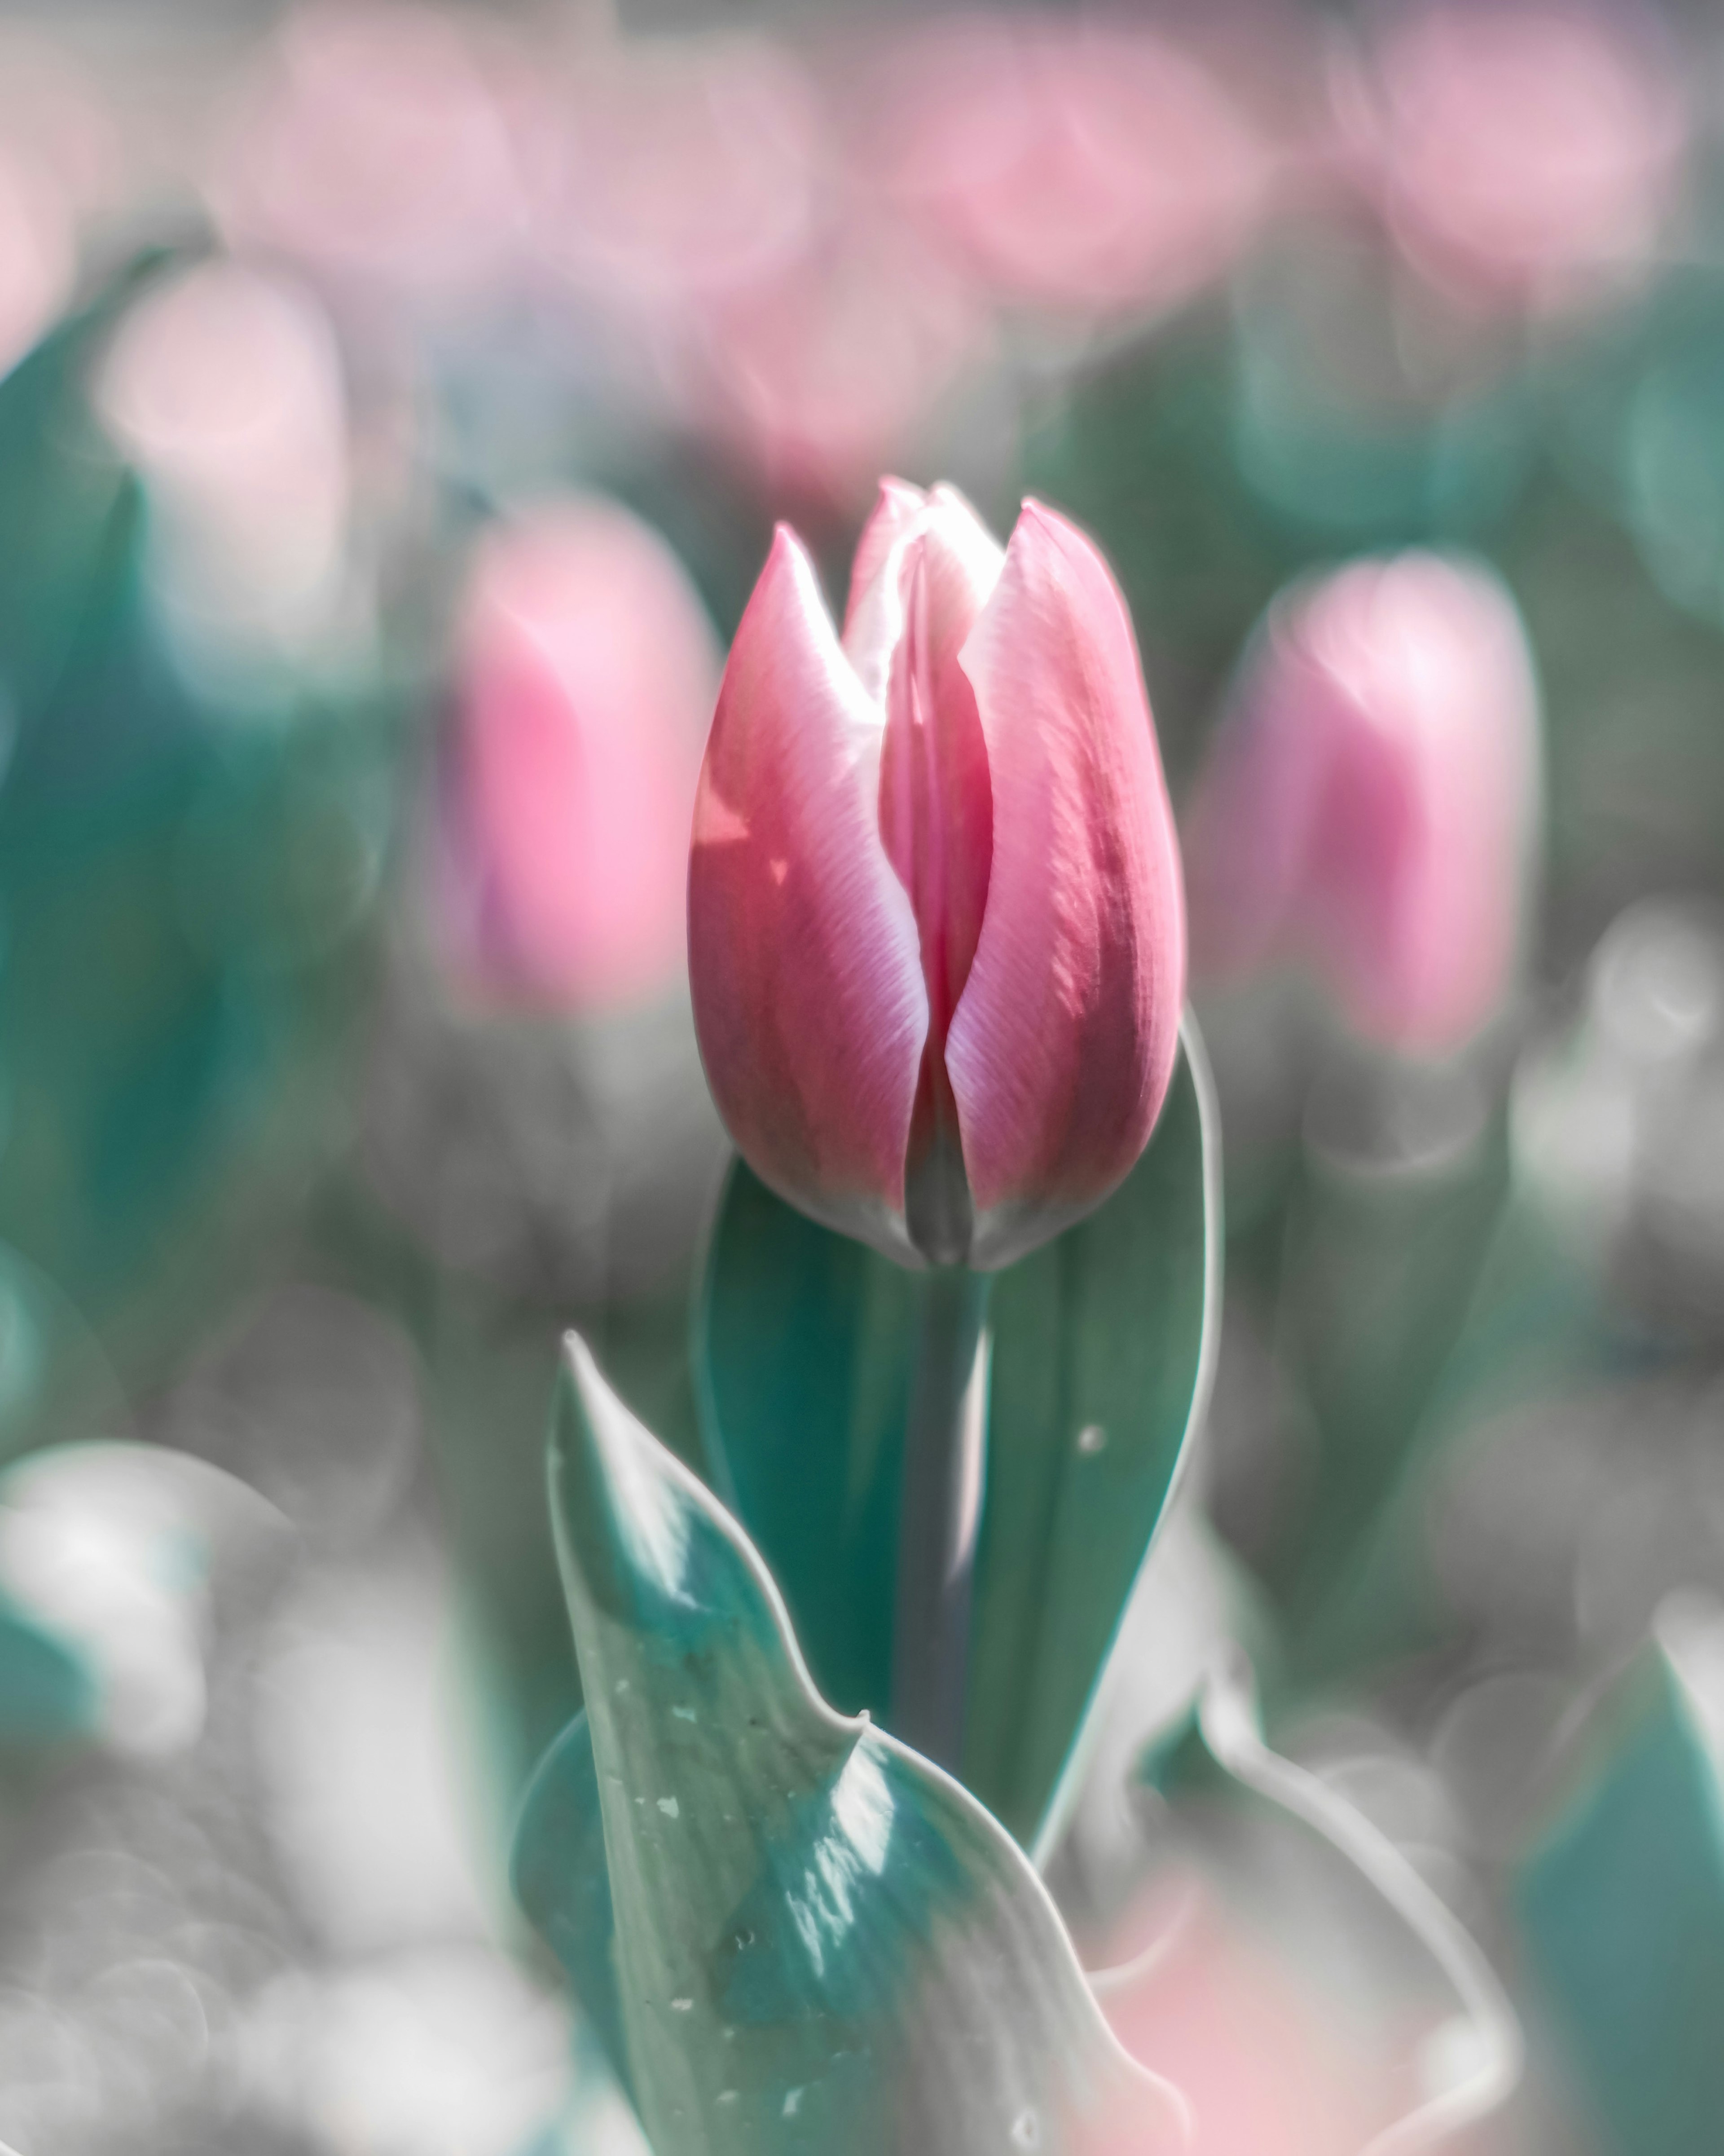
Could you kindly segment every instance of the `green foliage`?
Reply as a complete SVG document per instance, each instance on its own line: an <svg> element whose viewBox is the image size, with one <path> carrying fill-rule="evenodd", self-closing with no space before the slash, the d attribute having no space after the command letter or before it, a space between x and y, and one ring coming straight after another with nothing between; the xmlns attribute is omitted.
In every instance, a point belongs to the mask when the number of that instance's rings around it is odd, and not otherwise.
<svg viewBox="0 0 1724 2156"><path fill-rule="evenodd" d="M1703 1727L1687 1685L1663 1644L1650 1647L1603 1707L1594 1725L1590 1768L1520 1872L1516 1896L1531 1964L1612 2146L1631 2156L1686 2156L1716 2144L1724 2107L1724 2052L1718 2043L1718 2005L1724 1998L1724 1789L1715 1741Z"/></svg>
<svg viewBox="0 0 1724 2156"><path fill-rule="evenodd" d="M30 1748L90 1737L97 1726L100 1702L96 1679L85 1661L73 1647L0 1596L0 1748Z"/></svg>
<svg viewBox="0 0 1724 2156"><path fill-rule="evenodd" d="M1131 1177L1094 1215L994 1278L986 1481L976 1563L962 1780L1028 1847L1043 1840L1094 1688L1201 1408L1218 1311L1218 1138L1199 1043L1188 1023L1181 1060L1155 1137ZM732 1172L713 1238L697 1320L695 1375L713 1482L762 1548L785 1597L817 1681L844 1709L889 1717L903 1437L923 1279L805 1219L739 1164Z"/></svg>
<svg viewBox="0 0 1724 2156"><path fill-rule="evenodd" d="M1280 1267L1280 1351L1313 1419L1318 1449L1314 1473L1267 1566L1268 1583L1287 1617L1291 1655L1311 1674L1357 1647L1342 1616L1372 1542L1403 1481L1465 1331L1500 1224L1509 1182L1504 1118L1480 1105L1478 1125L1454 1143L1383 1161L1308 1147L1290 1192Z"/></svg>
<svg viewBox="0 0 1724 2156"><path fill-rule="evenodd" d="M354 1008L356 929L374 898L398 804L394 727L374 697L316 709L308 688L269 716L215 707L181 672L163 630L150 570L152 503L100 425L91 388L116 321L171 258L155 254L127 269L0 382L0 1234L72 1297L118 1363L130 1366L133 1342L155 1358L238 1286L264 1244L257 1209L303 1186L331 1109L326 1081ZM18 1437L37 1442L73 1419L51 1340L38 1416Z"/></svg>
<svg viewBox="0 0 1724 2156"><path fill-rule="evenodd" d="M634 1420L572 1339L552 1428L552 1513L590 1716L555 1748L531 1790L517 1843L516 1882L634 2091L656 2156L871 2156L883 2149L962 2156L1007 2149L1147 2151L1176 2143L1178 2101L1121 2051L1099 2014L1050 1900L1015 1844L964 1790L869 1722L834 1713L812 1686L777 1593L758 1553L707 1491Z"/></svg>

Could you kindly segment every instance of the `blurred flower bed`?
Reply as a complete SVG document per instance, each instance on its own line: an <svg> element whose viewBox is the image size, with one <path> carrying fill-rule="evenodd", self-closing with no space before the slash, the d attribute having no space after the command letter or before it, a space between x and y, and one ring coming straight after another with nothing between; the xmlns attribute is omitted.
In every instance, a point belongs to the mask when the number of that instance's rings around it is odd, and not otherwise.
<svg viewBox="0 0 1724 2156"><path fill-rule="evenodd" d="M578 1323L643 1420L695 1461L689 1290L727 1150L695 1047L684 950L689 825L721 663L780 517L794 521L836 594L882 472L956 483L1001 532L1033 493L1095 536L1129 599L1184 842L1194 978L1226 1135L1227 1300L1213 1408L1163 1555L1128 1618L1107 1734L1049 1878L1095 1965L1170 1957L1116 2017L1131 2048L1193 2092L1203 2156L1347 2156L1396 2114L1422 2002L1378 1915L1317 1895L1313 1851L1268 1816L1128 1774L1220 1633L1250 1641L1277 1746L1360 1807L1480 1941L1525 2021L1527 2072L1477 2148L1703 2156L1724 2094L1713 2037L1724 1972L1724 280L1716 24L1703 10L1537 3L930 15L804 9L790 23L623 29L594 8L525 13L326 0L257 28L192 8L0 18L0 2133L23 2155L519 2156L640 2146L506 1887L508 1843L526 1776L578 1701L544 1496L543 1428L561 1331Z"/></svg>

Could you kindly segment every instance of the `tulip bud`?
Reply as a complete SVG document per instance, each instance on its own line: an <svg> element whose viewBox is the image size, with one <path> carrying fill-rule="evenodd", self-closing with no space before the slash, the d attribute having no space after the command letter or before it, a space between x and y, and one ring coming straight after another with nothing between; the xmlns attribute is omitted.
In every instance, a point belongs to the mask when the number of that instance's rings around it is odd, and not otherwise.
<svg viewBox="0 0 1724 2156"><path fill-rule="evenodd" d="M457 660L458 736L445 834L443 922L464 970L502 996L555 1009L624 1004L656 995L675 977L683 953L683 847L718 660L706 616L682 566L659 536L618 504L578 495L543 504L493 529L478 549L464 599Z"/></svg>
<svg viewBox="0 0 1724 2156"><path fill-rule="evenodd" d="M1090 1210L1123 1178L1148 1141L1171 1078L1184 988L1183 901L1176 834L1124 599L1093 546L1055 512L1028 501L1003 553L959 495L889 480L859 546L842 642L827 612L806 552L782 526L736 635L721 690L698 794L690 876L690 959L696 1025L710 1083L733 1139L761 1178L804 1211L905 1262L1003 1266Z"/></svg>
<svg viewBox="0 0 1724 2156"><path fill-rule="evenodd" d="M1287 593L1275 604L1245 666L1234 709L1219 736L1187 825L1198 964L1205 972L1234 975L1280 958L1302 959L1314 966L1358 1033L1391 1048L1439 1053L1457 1047L1490 1019L1506 993L1517 953L1537 805L1537 700L1530 655L1512 599L1484 566L1415 552L1389 561L1366 560Z"/></svg>

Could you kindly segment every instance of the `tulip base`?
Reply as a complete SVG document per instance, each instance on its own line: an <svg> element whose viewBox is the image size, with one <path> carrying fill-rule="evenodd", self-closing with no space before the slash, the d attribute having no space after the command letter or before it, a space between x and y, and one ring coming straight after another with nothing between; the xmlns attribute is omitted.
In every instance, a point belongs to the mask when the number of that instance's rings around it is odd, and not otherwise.
<svg viewBox="0 0 1724 2156"><path fill-rule="evenodd" d="M924 1276L906 1430L899 1538L892 1682L894 1732L934 1763L956 1773L962 1749L974 1563L984 1486L989 1345L985 1326L992 1276L942 1266Z"/></svg>

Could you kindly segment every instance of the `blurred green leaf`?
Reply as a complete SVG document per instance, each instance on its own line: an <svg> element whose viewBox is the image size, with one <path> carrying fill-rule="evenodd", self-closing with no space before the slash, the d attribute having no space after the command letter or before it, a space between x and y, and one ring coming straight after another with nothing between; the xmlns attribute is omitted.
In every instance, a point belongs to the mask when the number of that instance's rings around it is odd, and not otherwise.
<svg viewBox="0 0 1724 2156"><path fill-rule="evenodd" d="M1521 1868L1515 1893L1530 1963L1562 2034L1572 2064L1614 2146L1629 2156L1686 2156L1716 2145L1724 2108L1724 2049L1719 2043L1719 2002L1724 1999L1724 1791L1715 1738L1706 1730L1688 1684L1663 1640L1648 1649L1596 1715L1586 1764L1564 1807ZM1719 1636L1713 1618L1710 1659L1716 1662Z"/></svg>
<svg viewBox="0 0 1724 2156"><path fill-rule="evenodd" d="M100 1701L96 1679L83 1656L0 1595L0 1748L39 1746L92 1735L97 1726Z"/></svg>
<svg viewBox="0 0 1724 2156"><path fill-rule="evenodd" d="M620 2025L622 2051L657 2156L937 2150L944 2156L1009 2150L1145 2152L1177 2143L1180 2106L1166 2086L1133 2064L1106 2030L1047 1893L1008 1835L957 1784L870 1724L835 1714L813 1689L767 1567L731 1518L610 1393L582 1343L572 1339L552 1421L552 1512L591 1719L591 1746L570 1732L529 1797L516 1870L534 1917L572 1961L572 1973L598 2025ZM596 1867L608 1854L615 1999L607 1999Z"/></svg>
<svg viewBox="0 0 1724 2156"><path fill-rule="evenodd" d="M1355 1144L1310 1141L1290 1197L1281 1271L1280 1351L1311 1410L1319 1447L1313 1474L1266 1567L1269 1584L1288 1619L1296 1662L1332 1651L1331 1617L1346 1599L1378 1522L1396 1494L1475 1301L1509 1188L1506 1131L1501 1111L1465 1073L1421 1073L1411 1068L1390 1078L1374 1109L1386 1127Z"/></svg>
<svg viewBox="0 0 1724 2156"><path fill-rule="evenodd" d="M585 1710L577 1715L541 1763L526 1793L515 1840L511 1880L516 1896L567 1974L581 2007L618 2076L634 2097L616 1963L616 1928L592 1732Z"/></svg>
<svg viewBox="0 0 1724 2156"><path fill-rule="evenodd" d="M1155 1137L1132 1174L1095 1214L995 1278L985 1496L976 1561L962 1779L1028 1847L1039 1841L1123 1609L1155 1532L1202 1400L1219 1313L1219 1140L1199 1042L1188 1020L1183 1052ZM739 1163L732 1173L713 1239L697 1321L696 1381L714 1483L761 1545L786 1597L818 1683L847 1709L888 1715L903 1438L922 1280L803 1218Z"/></svg>
<svg viewBox="0 0 1724 2156"><path fill-rule="evenodd" d="M151 254L110 282L87 308L63 322L0 382L0 688L8 718L23 732L38 721L59 684L75 645L100 640L136 568L141 535L136 484L93 418L87 394L87 374L116 318L165 259Z"/></svg>

